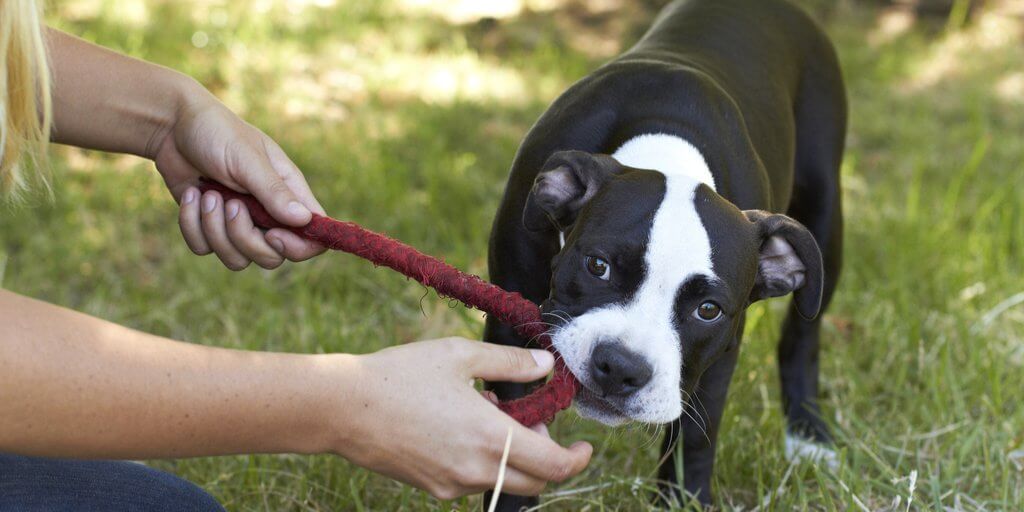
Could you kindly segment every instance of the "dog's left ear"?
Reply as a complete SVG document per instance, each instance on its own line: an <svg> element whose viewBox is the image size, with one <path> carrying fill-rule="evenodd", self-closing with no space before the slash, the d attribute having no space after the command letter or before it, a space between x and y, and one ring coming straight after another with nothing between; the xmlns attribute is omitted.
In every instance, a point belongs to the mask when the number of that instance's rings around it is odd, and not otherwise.
<svg viewBox="0 0 1024 512"><path fill-rule="evenodd" d="M788 216L757 210L748 210L743 212L754 225L760 245L758 269L750 299L752 301L794 293L794 300L798 313L807 320L815 318L818 314L821 306L823 286L823 269L821 253L817 243L807 228Z"/></svg>

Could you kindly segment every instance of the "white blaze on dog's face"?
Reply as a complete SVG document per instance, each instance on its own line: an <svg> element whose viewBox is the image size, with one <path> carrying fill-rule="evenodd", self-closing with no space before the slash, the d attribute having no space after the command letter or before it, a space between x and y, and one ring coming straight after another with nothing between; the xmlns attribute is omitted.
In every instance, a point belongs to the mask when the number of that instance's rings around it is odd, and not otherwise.
<svg viewBox="0 0 1024 512"><path fill-rule="evenodd" d="M682 413L681 378L681 342L676 327L674 300L680 287L688 277L714 278L709 237L697 213L694 202L696 189L702 183L714 186L710 170L698 151L680 138L663 135L647 135L630 140L612 155L620 164L634 168L656 170L665 175L665 193L652 219L644 254L645 273L639 287L629 300L595 308L577 317L557 331L552 341L575 374L591 381L595 380L586 364L598 343L619 343L625 349L646 360L651 370L650 380L622 404L626 410L612 411L598 403L579 402L581 414L616 424L626 418L651 423L665 423L678 417ZM601 386L591 385L588 390Z"/></svg>
<svg viewBox="0 0 1024 512"><path fill-rule="evenodd" d="M682 413L683 391L691 391L706 367L737 343L743 311L752 299L777 295L788 286L801 287L806 272L788 241L775 236L766 244L760 224L717 194L709 167L697 149L679 137L657 134L630 139L611 156L573 151L554 154L544 167L527 202L523 222L535 230L548 221L564 235L563 247L553 262L550 297L542 304L547 320L558 324L552 335L553 344L583 386L576 404L582 415L613 425L630 420L661 424L676 419ZM765 268L775 273L763 276Z"/></svg>

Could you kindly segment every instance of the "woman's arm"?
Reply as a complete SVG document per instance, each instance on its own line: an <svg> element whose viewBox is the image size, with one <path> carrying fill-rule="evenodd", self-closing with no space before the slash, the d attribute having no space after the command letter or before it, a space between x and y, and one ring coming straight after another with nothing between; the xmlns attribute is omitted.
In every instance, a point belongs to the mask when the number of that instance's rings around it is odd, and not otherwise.
<svg viewBox="0 0 1024 512"><path fill-rule="evenodd" d="M456 339L419 342L367 355L300 355L229 350L185 343L149 335L89 316L0 290L0 451L47 456L125 458L183 457L249 453L337 453L360 465L427 490L439 497L453 497L487 489L494 483L507 431L514 432L505 489L518 494L537 494L547 481L565 479L583 470L592 450L585 442L564 449L542 433L519 426L468 385L473 378L526 382L543 377L554 365L550 354Z"/></svg>
<svg viewBox="0 0 1024 512"><path fill-rule="evenodd" d="M132 154L149 158L154 154L158 136L172 125L179 109L184 105L185 91L198 86L191 78L167 68L125 56L53 29L46 29L47 44L54 76L53 94L54 126L52 138L55 142L104 151Z"/></svg>
<svg viewBox="0 0 1024 512"><path fill-rule="evenodd" d="M89 316L0 290L0 450L34 455L119 458L183 457L258 452L310 453L327 450L323 429L328 411L324 404L346 399L346 395L328 388L327 371L338 387L345 386L344 377L354 374L356 355L313 356L239 351L178 342L150 335Z"/></svg>
<svg viewBox="0 0 1024 512"><path fill-rule="evenodd" d="M53 141L93 149L134 154L154 160L173 197L181 204L180 225L188 246L199 255L214 253L231 269L238 270L253 262L270 269L280 265L284 258L299 261L320 254L324 249L281 228L264 233L254 228L242 204L225 204L216 193L199 197L195 184L200 176L210 177L236 190L254 194L275 218L287 225L302 226L310 220L310 211L324 213L299 170L274 141L257 129L241 120L193 79L175 71L113 52L56 30L46 30L53 72L54 124Z"/></svg>

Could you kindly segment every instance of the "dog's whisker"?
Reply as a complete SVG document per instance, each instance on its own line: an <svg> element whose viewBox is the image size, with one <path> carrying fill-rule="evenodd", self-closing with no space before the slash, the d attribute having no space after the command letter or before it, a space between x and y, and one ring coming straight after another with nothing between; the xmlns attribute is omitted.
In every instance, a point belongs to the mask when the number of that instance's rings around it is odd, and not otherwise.
<svg viewBox="0 0 1024 512"><path fill-rule="evenodd" d="M706 423L698 410L694 406L694 401L699 399L695 393L691 393L685 390L682 391L683 397L682 408L684 413L696 424L705 430L706 426ZM688 413L686 409L690 409L693 411L693 415Z"/></svg>
<svg viewBox="0 0 1024 512"><path fill-rule="evenodd" d="M674 455L677 446L680 440L681 429L680 420L677 419L669 423L669 429L668 434L670 441L669 446L667 446L659 460L654 468L658 468L668 460L668 458Z"/></svg>
<svg viewBox="0 0 1024 512"><path fill-rule="evenodd" d="M662 434L662 425L651 425L649 429L649 436L648 440L644 444L644 448L647 448L649 446L655 446L660 438L660 434Z"/></svg>
<svg viewBox="0 0 1024 512"><path fill-rule="evenodd" d="M696 394L688 395L687 401L686 399L683 405L684 411L688 408L693 411L693 416L690 416L706 433L708 423L708 418L706 414L702 414L694 405L694 401L700 402L699 396Z"/></svg>
<svg viewBox="0 0 1024 512"><path fill-rule="evenodd" d="M539 321L532 322L526 322L519 325L525 326L528 325L542 325L547 327L550 329L555 329L560 327L559 325L547 322Z"/></svg>
<svg viewBox="0 0 1024 512"><path fill-rule="evenodd" d="M565 323L570 323L574 318L573 316L566 312L562 310L555 310L550 312L542 312L542 316L545 315L551 315Z"/></svg>

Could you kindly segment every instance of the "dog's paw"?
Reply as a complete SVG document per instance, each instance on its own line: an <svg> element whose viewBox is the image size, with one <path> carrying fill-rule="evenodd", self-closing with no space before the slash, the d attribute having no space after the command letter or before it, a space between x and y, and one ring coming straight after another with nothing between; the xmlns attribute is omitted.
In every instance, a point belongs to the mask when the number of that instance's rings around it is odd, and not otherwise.
<svg viewBox="0 0 1024 512"><path fill-rule="evenodd" d="M807 461L815 463L826 467L831 470L837 470L839 463L838 456L835 451L825 445L805 440L788 433L785 437L785 453L786 459L792 462Z"/></svg>

